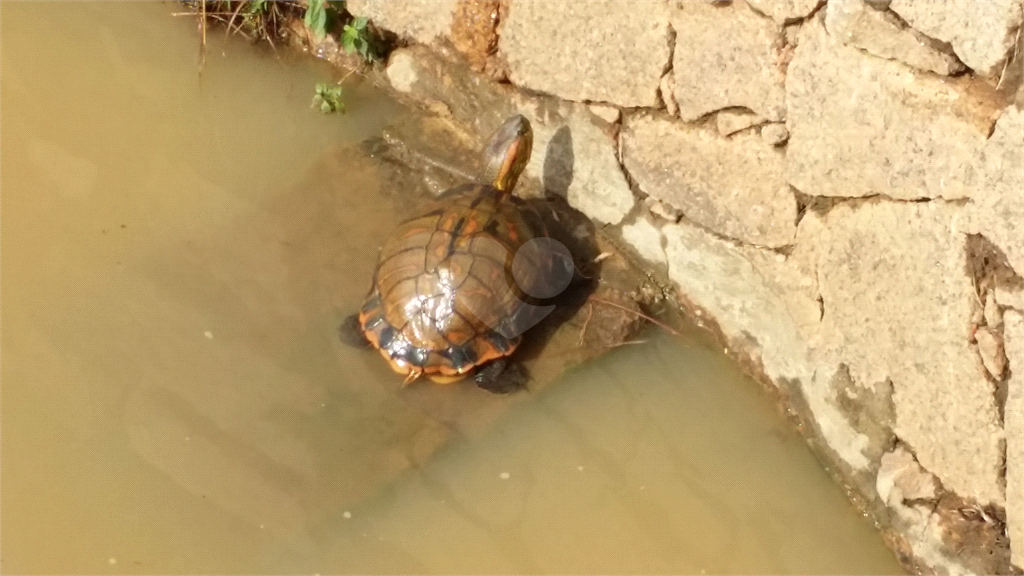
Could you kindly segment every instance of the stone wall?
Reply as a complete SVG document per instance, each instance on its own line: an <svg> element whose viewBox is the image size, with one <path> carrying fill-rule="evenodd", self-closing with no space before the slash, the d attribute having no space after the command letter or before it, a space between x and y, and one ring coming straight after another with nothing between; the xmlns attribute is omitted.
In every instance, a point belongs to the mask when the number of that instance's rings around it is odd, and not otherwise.
<svg viewBox="0 0 1024 576"><path fill-rule="evenodd" d="M471 137L483 138L515 110L532 118L536 132L534 157L527 169L523 192L554 191L613 232L674 284L671 289L685 307L716 328L725 345L785 398L828 468L879 526L908 570L943 573L1019 573L1024 565L1024 388L1024 120L1021 81L1021 0L778 0L601 2L348 0L348 9L397 34L406 44L391 54L386 73L393 88L462 126Z"/></svg>

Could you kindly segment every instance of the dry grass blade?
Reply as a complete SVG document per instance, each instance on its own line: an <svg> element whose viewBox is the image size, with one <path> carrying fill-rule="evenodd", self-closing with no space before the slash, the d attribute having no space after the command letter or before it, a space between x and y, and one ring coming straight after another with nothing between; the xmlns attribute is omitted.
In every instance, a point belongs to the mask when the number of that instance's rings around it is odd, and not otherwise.
<svg viewBox="0 0 1024 576"><path fill-rule="evenodd" d="M592 303L588 302L589 309L587 317L581 329L578 341L578 346L583 347L586 332L593 315L594 308Z"/></svg>
<svg viewBox="0 0 1024 576"><path fill-rule="evenodd" d="M206 51L206 34L207 24L206 20L207 16L206 7L206 0L201 0L201 14L200 18L201 36L201 41L199 59L199 74L201 75L205 65Z"/></svg>
<svg viewBox="0 0 1024 576"><path fill-rule="evenodd" d="M231 32L232 26L235 22L239 13L244 5L244 3L240 2L232 14L230 19L227 24L224 43L226 44L229 36ZM241 24L235 25L236 32L241 33Z"/></svg>

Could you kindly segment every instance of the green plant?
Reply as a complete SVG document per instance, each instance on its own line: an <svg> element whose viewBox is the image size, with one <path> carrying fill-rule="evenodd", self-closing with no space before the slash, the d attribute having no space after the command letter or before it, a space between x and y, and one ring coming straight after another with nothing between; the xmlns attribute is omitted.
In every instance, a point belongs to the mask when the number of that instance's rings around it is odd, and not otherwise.
<svg viewBox="0 0 1024 576"><path fill-rule="evenodd" d="M315 89L316 92L312 101L311 107L318 107L322 113L326 114L345 111L342 95L343 91L341 85L331 85L327 83L321 82L316 84Z"/></svg>
<svg viewBox="0 0 1024 576"><path fill-rule="evenodd" d="M332 2L329 0L308 0L307 6L304 17L304 24L313 31L316 41L321 41L326 36L331 20L337 20L343 8L336 7L341 2Z"/></svg>
<svg viewBox="0 0 1024 576"><path fill-rule="evenodd" d="M344 26L341 41L342 48L349 54L356 52L366 60L375 59L375 55L371 50L372 46L371 39L367 26L368 21L366 17L354 17L350 23Z"/></svg>

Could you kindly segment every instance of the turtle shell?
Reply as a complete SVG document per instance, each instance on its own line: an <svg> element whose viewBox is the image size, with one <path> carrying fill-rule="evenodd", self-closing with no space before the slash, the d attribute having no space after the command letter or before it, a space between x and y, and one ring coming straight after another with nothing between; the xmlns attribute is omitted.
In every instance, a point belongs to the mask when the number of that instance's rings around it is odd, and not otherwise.
<svg viewBox="0 0 1024 576"><path fill-rule="evenodd" d="M539 222L529 218L521 200L488 185L472 184L449 189L427 212L402 222L381 248L371 290L359 314L359 322L369 342L381 352L395 371L407 375L407 383L423 374L440 383L457 380L481 364L511 354L520 343L522 333L542 318L551 307L542 305L535 296L551 294L560 275L551 273L558 267L564 270L566 263L545 250L523 249L524 245L545 234Z"/></svg>

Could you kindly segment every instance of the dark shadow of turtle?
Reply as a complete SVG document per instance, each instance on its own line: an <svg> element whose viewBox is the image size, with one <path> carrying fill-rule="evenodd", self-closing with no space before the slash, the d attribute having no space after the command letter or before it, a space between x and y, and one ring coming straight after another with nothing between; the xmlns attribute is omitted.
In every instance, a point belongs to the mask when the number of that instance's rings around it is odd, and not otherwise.
<svg viewBox="0 0 1024 576"><path fill-rule="evenodd" d="M523 340L513 357L534 369L526 388L541 387L554 378L569 364L578 344L570 339L555 339L560 329L577 316L597 287L601 272L600 249L596 240L596 226L586 215L569 205L567 195L574 176L574 158L572 133L568 126L561 126L552 137L545 151L542 182L545 192L544 198L523 200L524 211L536 220L535 227L543 231L546 236L566 247L572 256L575 272L573 280L565 290L548 301L555 306L546 317L524 334ZM544 369L539 361L542 357L565 358L564 362L544 363Z"/></svg>

